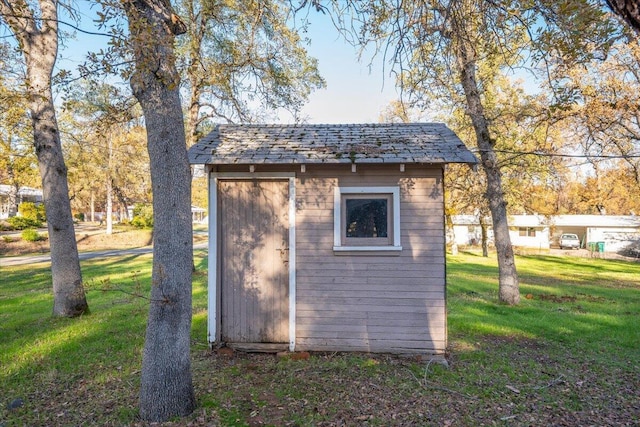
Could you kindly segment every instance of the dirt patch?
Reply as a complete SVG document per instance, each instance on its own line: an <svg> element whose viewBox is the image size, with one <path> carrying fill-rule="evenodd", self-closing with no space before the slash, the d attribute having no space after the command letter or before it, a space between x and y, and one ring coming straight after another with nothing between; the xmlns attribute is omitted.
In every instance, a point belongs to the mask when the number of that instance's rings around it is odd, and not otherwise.
<svg viewBox="0 0 640 427"><path fill-rule="evenodd" d="M152 230L128 230L126 231L117 231L110 235L105 234L104 231L97 233L93 233L77 234L78 250L83 251L111 249L123 249L141 247L151 245L152 241Z"/></svg>
<svg viewBox="0 0 640 427"><path fill-rule="evenodd" d="M3 237L0 241L0 256L14 256L30 254L41 254L50 252L48 240L42 240L35 242L30 242L24 241L19 237Z"/></svg>
<svg viewBox="0 0 640 427"><path fill-rule="evenodd" d="M81 226L76 228L76 239L79 251L82 252L100 250L125 249L149 246L152 242L152 231L132 229L118 230L109 235L105 234L104 228L85 226ZM19 232L15 233L5 233L0 240L0 255L5 256L13 256L48 253L50 251L49 242L46 236L46 230L39 230L40 234L44 239L36 242L28 242L21 239Z"/></svg>
<svg viewBox="0 0 640 427"><path fill-rule="evenodd" d="M536 298L541 300L544 301L548 301L556 303L571 303L577 301L577 297L576 296L566 295L559 295L539 294Z"/></svg>
<svg viewBox="0 0 640 427"><path fill-rule="evenodd" d="M543 301L551 302L560 304L565 303L573 303L577 301L583 301L595 303L601 303L608 302L606 298L599 296L595 296L587 294L582 293L578 293L575 295L565 295L543 294L532 294L530 293L525 295L525 299L537 299Z"/></svg>

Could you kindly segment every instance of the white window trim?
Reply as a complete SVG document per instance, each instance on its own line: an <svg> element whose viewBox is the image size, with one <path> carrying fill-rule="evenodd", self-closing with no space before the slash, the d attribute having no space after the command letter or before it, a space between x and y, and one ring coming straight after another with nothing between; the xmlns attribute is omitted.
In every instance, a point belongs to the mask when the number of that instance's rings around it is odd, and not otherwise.
<svg viewBox="0 0 640 427"><path fill-rule="evenodd" d="M333 250L336 252L363 252L402 251L401 241L400 214L400 191L399 187L334 187L334 245ZM341 222L342 198L343 194L392 194L393 224L393 245L371 246L347 246L342 243Z"/></svg>

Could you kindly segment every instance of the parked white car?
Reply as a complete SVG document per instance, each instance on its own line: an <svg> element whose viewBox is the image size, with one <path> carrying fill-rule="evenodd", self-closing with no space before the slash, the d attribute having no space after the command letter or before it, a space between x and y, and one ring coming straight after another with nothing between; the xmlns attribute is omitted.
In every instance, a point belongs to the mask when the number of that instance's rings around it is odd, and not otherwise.
<svg viewBox="0 0 640 427"><path fill-rule="evenodd" d="M578 249L580 248L580 241L577 235L576 234L572 234L566 233L567 234L562 234L559 241L560 249L566 249L564 248L575 249L573 248Z"/></svg>

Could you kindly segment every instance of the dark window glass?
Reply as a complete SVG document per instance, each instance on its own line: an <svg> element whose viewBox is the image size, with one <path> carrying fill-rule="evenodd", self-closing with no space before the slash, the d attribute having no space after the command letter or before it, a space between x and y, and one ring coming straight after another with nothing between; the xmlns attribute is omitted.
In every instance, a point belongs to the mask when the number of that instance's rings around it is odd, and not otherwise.
<svg viewBox="0 0 640 427"><path fill-rule="evenodd" d="M346 237L365 238L376 238L387 237L388 215L388 199L359 199L346 199Z"/></svg>

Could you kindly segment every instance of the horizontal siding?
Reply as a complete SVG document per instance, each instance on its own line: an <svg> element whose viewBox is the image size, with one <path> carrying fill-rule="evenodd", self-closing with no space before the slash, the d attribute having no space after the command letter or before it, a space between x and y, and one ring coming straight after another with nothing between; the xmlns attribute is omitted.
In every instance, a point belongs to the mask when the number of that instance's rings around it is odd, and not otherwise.
<svg viewBox="0 0 640 427"><path fill-rule="evenodd" d="M394 338L390 338L385 340L375 340L365 339L355 340L351 338L342 339L320 338L301 338L296 339L296 348L300 350L321 351L355 351L378 352L405 353L432 353L439 354L444 352L444 348L446 345L446 340L426 340L422 339L410 340L399 340Z"/></svg>
<svg viewBox="0 0 640 427"><path fill-rule="evenodd" d="M337 326L350 325L357 326L397 328L398 326L407 327L418 327L423 328L425 320L424 315L408 316L404 313L382 313L378 316L356 317L357 316L341 317L336 317L327 315L331 313L340 314L342 313L334 311L324 312L325 317L318 319L303 318L298 322L301 329L310 328L317 326ZM431 323L435 327L444 327L444 323ZM389 326L389 320L394 320L394 326Z"/></svg>
<svg viewBox="0 0 640 427"><path fill-rule="evenodd" d="M340 260L341 269L346 268L353 271L374 271L378 270L387 271L397 274L397 270L426 272L431 269L439 269L444 261L444 256L424 257L417 259L410 257L402 256L393 258L389 257L384 257L378 262L372 262L371 257L363 256L361 257L350 257L346 261ZM304 268L319 270L329 269L336 265L335 256L331 257L327 257L317 256L313 264L309 264Z"/></svg>
<svg viewBox="0 0 640 427"><path fill-rule="evenodd" d="M308 233L303 229L298 230L301 234L305 231L296 241L299 249L315 248L319 245L333 246L333 225L330 229L326 229L321 231L317 230L312 230ZM428 229L421 233L420 240L426 240L430 243L435 242L439 244L443 241L442 235L443 231L442 229ZM407 229L407 224L401 224L405 226L401 232L401 236L409 239L415 235L414 231ZM426 246L422 243L417 243L416 246Z"/></svg>
<svg viewBox="0 0 640 427"><path fill-rule="evenodd" d="M444 306L444 300L440 299L428 299L402 298L398 297L392 298L378 297L371 292L365 297L352 295L339 297L330 296L320 297L309 297L299 296L297 302L302 307L326 308L349 307L378 307L388 310L392 307L407 307L415 309Z"/></svg>
<svg viewBox="0 0 640 427"><path fill-rule="evenodd" d="M378 292L382 287L385 290L391 289L397 292L413 291L417 288L424 287L428 287L429 291L440 286L442 282L442 278L425 278L403 279L401 283L395 281L391 287L390 282L387 278L371 277L364 278L356 276L346 277L342 276L336 277L307 277L304 282L297 282L297 289L319 289L327 291L346 289L350 289L354 292ZM435 292L442 292L444 295L444 290Z"/></svg>
<svg viewBox="0 0 640 427"><path fill-rule="evenodd" d="M405 327L399 328L396 326L374 326L344 325L337 327L334 325L314 325L312 326L302 326L298 329L302 335L308 338L327 339L348 339L364 341L379 340L384 340L391 336L395 340L411 340L432 341L432 337L430 333L441 334L445 332L432 326L427 331L423 325L419 327Z"/></svg>
<svg viewBox="0 0 640 427"><path fill-rule="evenodd" d="M361 277L369 275L375 275L375 277L393 279L388 281L388 287L392 290L395 283L402 284L404 279L411 278L422 278L424 277L444 279L444 272L442 268L429 270L421 269L398 269L397 267L391 270L377 269L375 264L371 264L371 269L361 268L363 269L352 269L353 265L340 264L336 263L332 268L314 268L310 265L303 268L299 267L297 270L297 277L314 276L320 276L324 277L329 276L343 276L358 275L355 277ZM400 261L405 258L395 258Z"/></svg>
<svg viewBox="0 0 640 427"><path fill-rule="evenodd" d="M402 291L394 287L393 290L385 291L379 291L373 288L370 288L363 292L370 294L375 294L375 298L381 298L395 300L398 294L401 293L404 299L409 299L413 300L418 299L442 299L444 296L444 292L435 291L431 292L420 292L410 291L405 288ZM305 298L324 298L328 296L339 298L352 298L354 292L353 292L352 288L346 289L333 289L329 290L323 289L310 289L306 288L304 294Z"/></svg>
<svg viewBox="0 0 640 427"><path fill-rule="evenodd" d="M405 172L400 174L398 165L391 167L358 166L355 174L348 168L307 169L307 173L297 175L296 190L296 348L300 350L348 350L394 352L443 352L446 344L445 271L443 204L441 168L418 168L408 165ZM393 256L376 254L356 255L335 254L333 250L333 197L335 185L346 186L400 186L401 238L402 252Z"/></svg>

